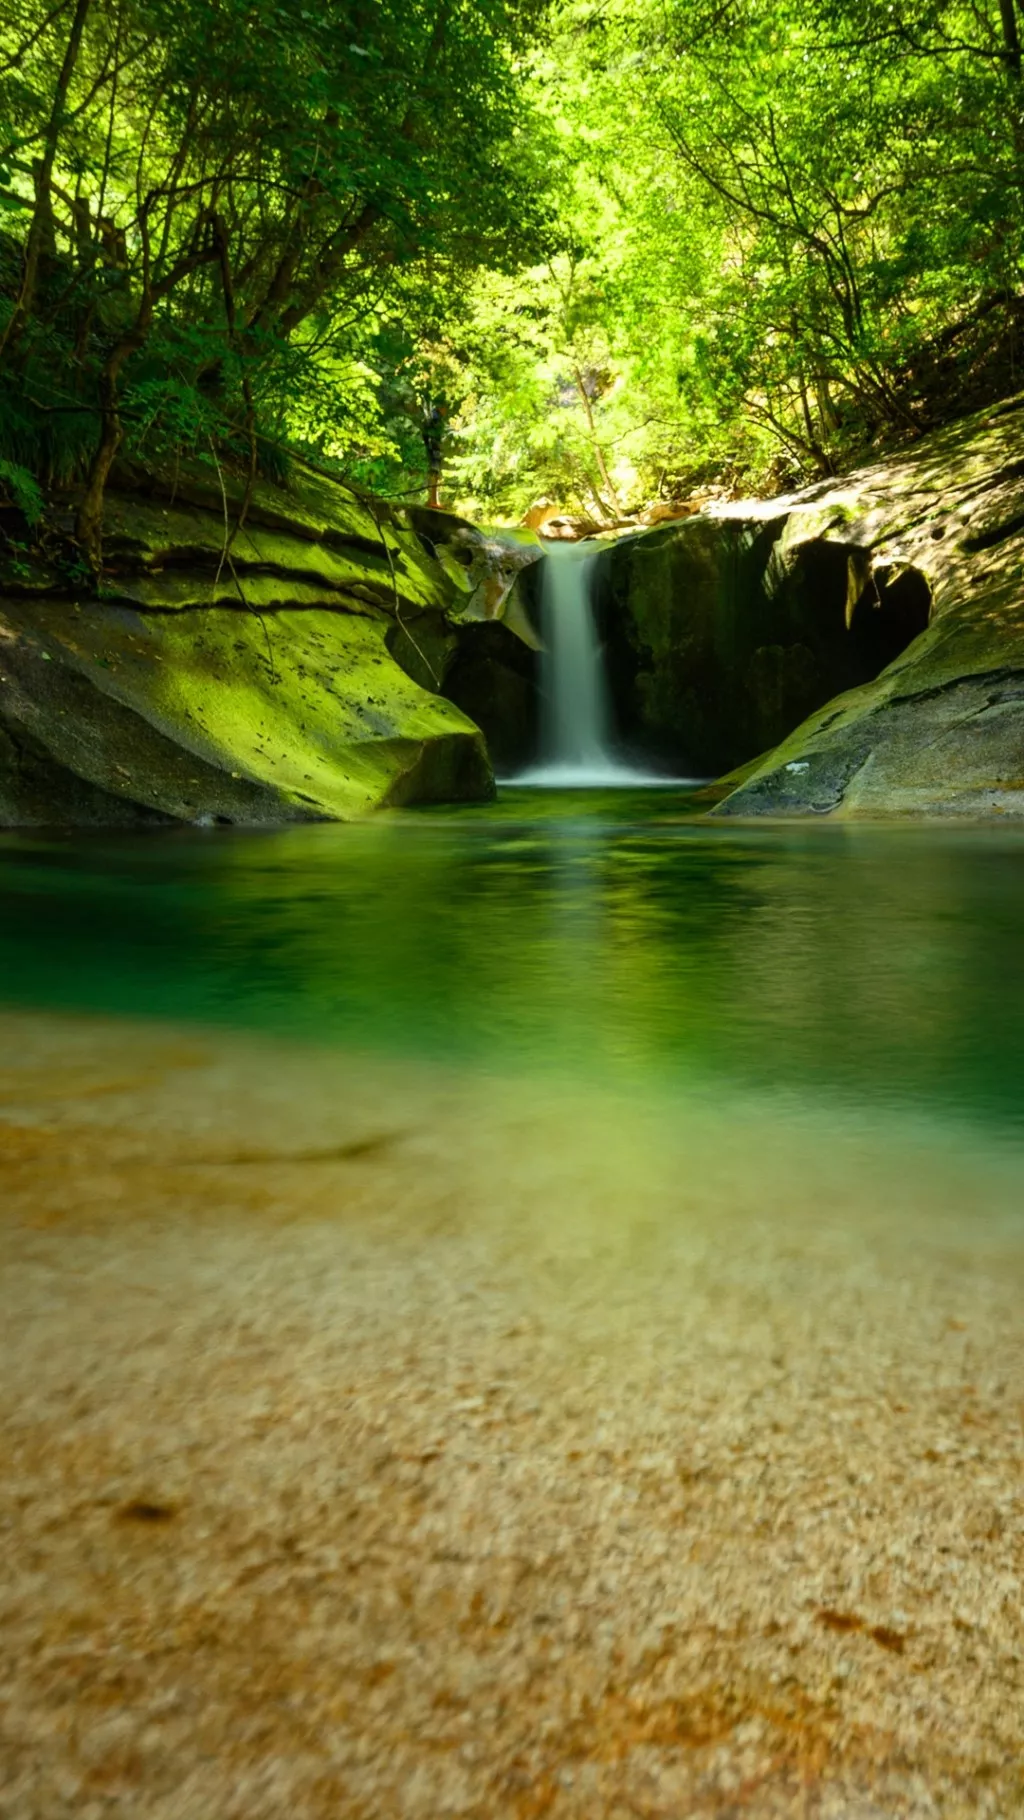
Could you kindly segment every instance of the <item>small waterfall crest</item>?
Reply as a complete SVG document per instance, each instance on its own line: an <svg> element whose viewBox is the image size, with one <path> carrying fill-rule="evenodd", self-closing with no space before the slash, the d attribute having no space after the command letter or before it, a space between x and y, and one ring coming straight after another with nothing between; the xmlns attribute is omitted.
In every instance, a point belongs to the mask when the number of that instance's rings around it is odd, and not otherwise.
<svg viewBox="0 0 1024 1820"><path fill-rule="evenodd" d="M591 545L575 543L552 543L544 559L541 593L541 627L544 645L541 661L542 694L539 763L519 775L514 782L544 787L579 788L619 787L661 781L644 776L618 761L613 749L611 705L603 656L596 628L591 599L591 584L596 555Z"/></svg>

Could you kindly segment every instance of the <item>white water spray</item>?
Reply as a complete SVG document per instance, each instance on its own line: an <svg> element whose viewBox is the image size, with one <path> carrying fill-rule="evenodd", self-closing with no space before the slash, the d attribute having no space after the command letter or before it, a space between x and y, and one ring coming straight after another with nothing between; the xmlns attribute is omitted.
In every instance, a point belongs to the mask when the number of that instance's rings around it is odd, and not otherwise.
<svg viewBox="0 0 1024 1820"><path fill-rule="evenodd" d="M544 559L541 595L541 623L544 645L541 661L541 709L540 762L515 778L516 783L555 788L599 788L635 786L669 781L640 773L616 760L613 747L611 706L602 652L596 629L590 595L596 553L590 544L552 543Z"/></svg>

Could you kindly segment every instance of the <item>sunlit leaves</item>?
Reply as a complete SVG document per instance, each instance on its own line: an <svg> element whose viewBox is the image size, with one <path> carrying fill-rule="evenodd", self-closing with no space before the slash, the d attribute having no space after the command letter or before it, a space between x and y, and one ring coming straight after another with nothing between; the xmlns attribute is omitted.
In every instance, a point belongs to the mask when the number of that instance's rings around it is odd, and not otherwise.
<svg viewBox="0 0 1024 1820"><path fill-rule="evenodd" d="M997 0L962 5L959 0L757 0L565 0L557 9L557 49L539 62L534 79L573 167L561 207L575 243L577 302L568 312L552 302L546 277L524 276L508 300L509 317L542 303L547 329L534 384L540 397L549 362L567 359L581 333L603 339L605 366L619 379L594 406L595 427L612 463L626 449L638 476L631 500L712 477L767 484L854 459L877 439L900 437L1015 383L1011 357L1021 293L1024 90L1011 78ZM524 353L506 356L496 328L491 380L507 387L508 405L536 459L517 459L501 498L518 507L528 472L541 493L567 484L565 450L574 440L583 452L591 431L579 412L571 436L562 411L557 463L550 460L551 423L522 413ZM493 403L467 420L461 468L479 491L495 484Z"/></svg>
<svg viewBox="0 0 1024 1820"><path fill-rule="evenodd" d="M47 358L81 414L104 410L116 374L122 444L140 453L196 448L216 438L226 453L261 429L338 457L398 448L383 422L372 349L390 312L422 306L425 331L432 317L425 273L436 270L449 290L481 265L510 270L540 252L548 232L543 186L525 180L532 162L521 130L529 115L516 45L541 10L534 0L331 0L316 8L291 0L92 0L64 111L53 114L65 39L51 0L21 0L0 29L0 118L6 119L7 216L25 224L0 284L14 299L33 212L44 256L7 363L16 387L18 365ZM57 119L53 180L41 202L33 193L33 162Z"/></svg>

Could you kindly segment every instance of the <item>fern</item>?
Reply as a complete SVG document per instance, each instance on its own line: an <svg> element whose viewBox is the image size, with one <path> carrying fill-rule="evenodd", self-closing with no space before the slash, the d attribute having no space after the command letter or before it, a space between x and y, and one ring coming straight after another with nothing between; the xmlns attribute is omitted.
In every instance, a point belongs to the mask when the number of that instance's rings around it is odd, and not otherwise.
<svg viewBox="0 0 1024 1820"><path fill-rule="evenodd" d="M0 459L28 472L44 487L70 485L83 476L98 438L98 414L89 402L71 397L55 375L61 373L61 365L51 366L52 353L36 347L20 373L0 376Z"/></svg>
<svg viewBox="0 0 1024 1820"><path fill-rule="evenodd" d="M24 466L0 457L0 488L24 518L30 527L34 527L40 520L43 514L43 499L41 491L34 477Z"/></svg>

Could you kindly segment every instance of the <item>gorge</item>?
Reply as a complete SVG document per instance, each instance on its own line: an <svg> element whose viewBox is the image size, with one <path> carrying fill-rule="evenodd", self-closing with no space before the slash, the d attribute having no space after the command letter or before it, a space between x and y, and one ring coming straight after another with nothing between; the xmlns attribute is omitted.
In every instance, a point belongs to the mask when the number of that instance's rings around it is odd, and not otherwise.
<svg viewBox="0 0 1024 1820"><path fill-rule="evenodd" d="M718 505L663 527L567 548L492 535L444 512L386 508L311 471L284 490L260 482L227 565L219 498L199 472L164 491L111 494L108 575L99 601L69 588L57 569L8 562L4 571L0 799L8 826L176 821L267 822L356 816L381 805L486 798L494 779L555 762L599 772L607 762L602 717L613 714L624 762L640 774L711 779L723 814L1015 814L1022 800L1020 570L1024 497L1015 453L1023 404L1018 399L927 438L906 455L784 498ZM543 608L545 572L571 577L585 563L609 694L605 707L595 650L571 587ZM558 642L563 695L557 710L568 744L553 747L553 693L541 684L541 650Z"/></svg>

